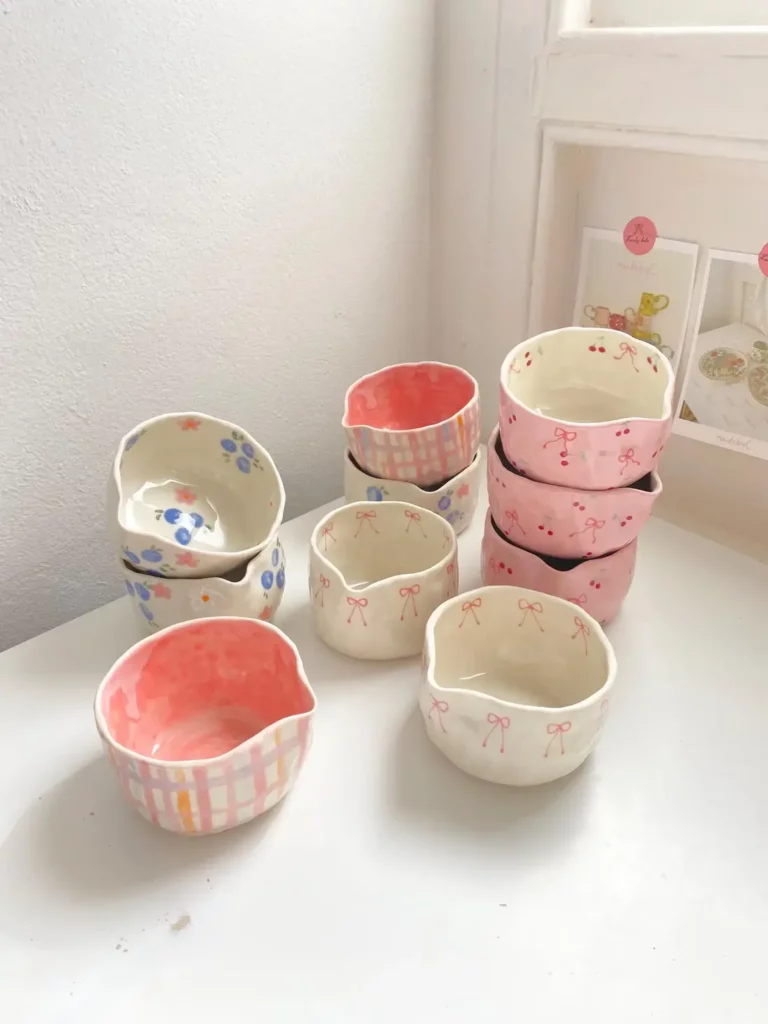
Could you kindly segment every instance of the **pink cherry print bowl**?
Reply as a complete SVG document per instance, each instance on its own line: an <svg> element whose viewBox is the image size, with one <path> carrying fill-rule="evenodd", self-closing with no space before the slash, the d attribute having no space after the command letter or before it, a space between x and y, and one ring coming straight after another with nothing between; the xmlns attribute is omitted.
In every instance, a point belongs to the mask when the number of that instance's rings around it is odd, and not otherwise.
<svg viewBox="0 0 768 1024"><path fill-rule="evenodd" d="M489 509L486 519L481 553L482 579L485 584L521 586L562 598L583 609L604 625L615 617L632 583L637 553L637 539L617 550L595 558L567 559L538 554L518 545L506 537L492 517Z"/></svg>
<svg viewBox="0 0 768 1024"><path fill-rule="evenodd" d="M448 521L458 535L470 525L478 502L482 475L482 460L479 452L462 472L446 481L423 488L413 483L400 480L387 480L371 476L360 467L348 449L345 456L344 488L346 502L364 501L404 501L432 511Z"/></svg>
<svg viewBox="0 0 768 1024"><path fill-rule="evenodd" d="M353 658L381 660L415 655L422 652L426 619L440 603L458 591L457 541L453 527L437 514L406 502L356 502L332 511L321 520L311 535L309 582L315 629L326 644Z"/></svg>
<svg viewBox="0 0 768 1024"><path fill-rule="evenodd" d="M541 334L514 347L502 364L500 390L500 429L504 450L514 456L516 466L530 478L565 487L598 490L625 486L643 477L655 467L671 425L674 376L670 361L654 346L617 331L572 327Z"/></svg>
<svg viewBox="0 0 768 1024"><path fill-rule="evenodd" d="M424 487L455 477L471 463L479 447L480 433L479 389L476 380L461 367L435 362L423 362L392 365L358 380L347 390L342 424L347 434L349 449L362 470L375 476L390 480L403 480Z"/></svg>
<svg viewBox="0 0 768 1024"><path fill-rule="evenodd" d="M286 498L283 483L270 455L249 435L232 423L197 413L176 413L160 416L139 425L120 441L109 483L108 517L121 557L139 569L167 577L207 578L224 574L247 562L265 546L281 522Z"/></svg>
<svg viewBox="0 0 768 1024"><path fill-rule="evenodd" d="M286 579L284 550L275 532L264 549L252 559L223 576L204 579L157 577L139 570L123 559L120 564L126 590L132 600L140 626L148 633L190 620L220 616L235 616L272 621L282 601Z"/></svg>
<svg viewBox="0 0 768 1024"><path fill-rule="evenodd" d="M650 516L653 504L662 491L662 483L655 469L629 486L607 490L591 491L535 481L516 469L506 456L497 427L491 437L488 450L487 480L492 518L509 540L537 553L569 558L595 557L619 549L633 541Z"/></svg>
<svg viewBox="0 0 768 1024"><path fill-rule="evenodd" d="M429 738L455 766L483 780L514 786L527 786L549 782L573 772L590 755L601 735L616 674L616 660L612 647L599 624L588 614L563 600L525 588L492 586L472 590L442 604L431 616L426 630L424 679L418 700Z"/></svg>
<svg viewBox="0 0 768 1024"><path fill-rule="evenodd" d="M173 626L138 643L114 664L99 687L95 700L96 724L106 752L115 769L125 798L144 818L168 830L188 835L212 834L249 821L274 806L294 785L310 745L316 700L295 645L279 630L265 622L236 618L216 618Z"/></svg>

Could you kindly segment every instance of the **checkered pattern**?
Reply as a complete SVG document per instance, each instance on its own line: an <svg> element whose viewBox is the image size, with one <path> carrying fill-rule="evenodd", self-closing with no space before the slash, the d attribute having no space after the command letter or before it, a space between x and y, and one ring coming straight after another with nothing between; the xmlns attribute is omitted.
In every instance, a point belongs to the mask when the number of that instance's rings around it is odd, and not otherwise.
<svg viewBox="0 0 768 1024"><path fill-rule="evenodd" d="M228 756L193 767L158 767L138 757L127 756L104 741L106 751L117 772L121 787L129 803L151 822L171 831L192 835L210 834L228 829L251 820L278 803L294 784L311 743L311 715L307 714L272 726Z"/></svg>
<svg viewBox="0 0 768 1024"><path fill-rule="evenodd" d="M478 449L480 440L480 418L479 403L473 402L464 412L442 425L410 431L394 432L370 427L354 426L346 428L350 450L360 466L372 475L391 480L402 480L425 486L444 481L456 475L469 465Z"/></svg>

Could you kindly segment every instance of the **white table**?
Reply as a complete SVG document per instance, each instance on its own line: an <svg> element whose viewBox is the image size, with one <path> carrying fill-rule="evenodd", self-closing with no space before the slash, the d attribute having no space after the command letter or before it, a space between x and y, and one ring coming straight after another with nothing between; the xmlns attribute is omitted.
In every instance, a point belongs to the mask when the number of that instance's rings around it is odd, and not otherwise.
<svg viewBox="0 0 768 1024"><path fill-rule="evenodd" d="M124 1024L206 1020L372 1024L474 1021L749 1024L765 1020L765 924L768 919L768 672L768 567L657 520L644 532L635 585L618 620L609 629L621 666L610 718L596 755L576 775L543 788L515 791L475 781L454 768L428 743L415 704L420 659L370 665L339 657L314 637L306 595L307 542L320 509L284 526L289 585L277 621L298 644L319 700L314 745L296 789L277 810L251 825L208 839L186 839L155 830L125 806L97 740L90 707L97 685L113 660L138 638L125 598L0 655L0 1019L3 1023ZM478 584L482 508L460 544L462 589Z"/></svg>

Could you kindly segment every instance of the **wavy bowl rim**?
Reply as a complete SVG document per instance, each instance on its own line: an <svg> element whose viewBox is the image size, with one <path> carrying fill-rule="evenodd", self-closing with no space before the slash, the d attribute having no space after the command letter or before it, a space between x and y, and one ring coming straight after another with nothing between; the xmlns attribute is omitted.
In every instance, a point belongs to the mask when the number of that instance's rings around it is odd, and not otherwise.
<svg viewBox="0 0 768 1024"><path fill-rule="evenodd" d="M441 495L450 487L455 486L468 477L472 477L480 472L482 460L482 453L480 449L476 451L469 465L447 480L440 488L428 490L411 481L378 477L368 473L353 462L354 456L351 450L348 446L345 450L344 465L346 474L347 470L375 484L395 485L413 489L426 499Z"/></svg>

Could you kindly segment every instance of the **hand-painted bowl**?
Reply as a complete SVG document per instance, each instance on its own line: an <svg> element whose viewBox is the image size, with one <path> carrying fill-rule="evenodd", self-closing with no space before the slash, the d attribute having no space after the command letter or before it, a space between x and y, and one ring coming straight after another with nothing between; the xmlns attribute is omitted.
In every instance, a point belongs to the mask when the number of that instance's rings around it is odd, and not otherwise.
<svg viewBox="0 0 768 1024"><path fill-rule="evenodd" d="M96 725L127 801L149 821L166 829L189 835L203 835L222 831L251 820L276 804L294 785L311 742L311 720L317 704L295 645L279 630L266 622L235 618L217 618L173 626L138 643L116 662L100 685L95 698Z"/></svg>
<svg viewBox="0 0 768 1024"><path fill-rule="evenodd" d="M321 519L311 536L309 587L316 631L328 645L353 658L382 660L417 654L422 650L426 621L435 607L458 591L457 541L453 528L439 515L411 504L394 502L358 502L338 508Z"/></svg>
<svg viewBox="0 0 768 1024"><path fill-rule="evenodd" d="M501 366L500 432L505 451L514 454L515 463L528 477L560 486L596 490L627 486L654 469L671 426L674 374L669 360L654 346L616 331L573 327L544 333L514 347Z"/></svg>
<svg viewBox="0 0 768 1024"><path fill-rule="evenodd" d="M138 619L147 633L189 620L221 616L235 616L272 621L282 600L285 584L285 554L276 532L265 548L249 562L223 576L206 579L174 578L155 577L141 572L126 561L121 561L121 569L127 592L133 600Z"/></svg>
<svg viewBox="0 0 768 1024"><path fill-rule="evenodd" d="M549 782L572 772L589 756L601 735L616 674L615 653L598 622L566 601L525 588L492 586L468 592L442 604L431 617L426 630L424 682L418 700L429 738L455 766L481 779L506 785L525 786Z"/></svg>
<svg viewBox="0 0 768 1024"><path fill-rule="evenodd" d="M637 539L617 550L596 558L566 559L538 554L519 546L504 535L489 511L486 518L481 557L483 584L520 586L562 598L586 611L604 626L615 617L632 583L637 553Z"/></svg>
<svg viewBox="0 0 768 1024"><path fill-rule="evenodd" d="M366 472L381 478L407 481L423 487L455 477L471 463L478 449L480 437L479 389L476 380L460 367L434 362L395 364L358 380L347 390L342 425L347 433L349 448L359 466Z"/></svg>
<svg viewBox="0 0 768 1024"><path fill-rule="evenodd" d="M281 522L286 498L282 482L270 455L249 435L231 423L197 413L176 413L161 416L141 424L120 442L110 479L108 514L122 558L143 571L150 570L162 576L208 578L226 573L252 558L265 546Z"/></svg>
<svg viewBox="0 0 768 1024"><path fill-rule="evenodd" d="M588 491L532 480L514 467L507 457L497 427L489 441L487 481L492 518L510 540L538 553L568 558L582 558L602 555L627 545L635 538L650 516L653 504L662 491L661 481L655 469L627 487L596 491Z"/></svg>
<svg viewBox="0 0 768 1024"><path fill-rule="evenodd" d="M369 501L403 501L434 512L449 522L458 535L470 525L478 501L481 479L481 454L477 453L469 466L456 476L442 483L423 488L415 484L399 480L386 480L369 475L359 466L348 449L345 456L344 490L346 502Z"/></svg>

